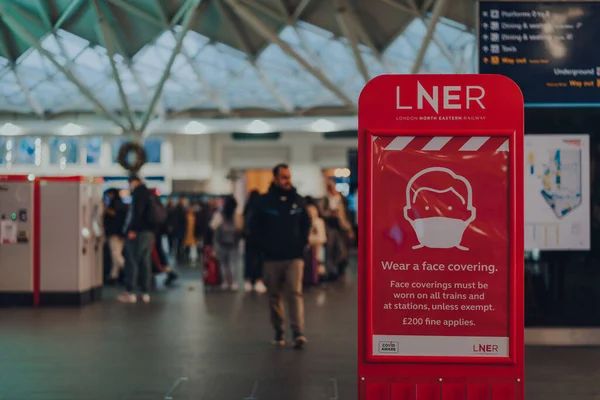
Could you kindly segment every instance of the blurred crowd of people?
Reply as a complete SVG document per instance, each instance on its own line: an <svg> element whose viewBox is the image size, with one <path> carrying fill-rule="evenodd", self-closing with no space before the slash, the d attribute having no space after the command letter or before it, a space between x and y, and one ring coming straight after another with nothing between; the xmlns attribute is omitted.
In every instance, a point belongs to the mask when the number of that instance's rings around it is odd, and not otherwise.
<svg viewBox="0 0 600 400"><path fill-rule="evenodd" d="M283 297L287 297L291 327L295 347L301 347L306 341L304 334L303 288L337 280L345 275L355 235L347 201L336 189L334 181L326 181L326 195L321 199L301 196L292 185L291 172L287 165L279 164L273 170L273 181L267 193L250 192L242 208L231 194L225 197L219 205L215 198L205 202L191 202L186 198L168 199L166 205L162 205L157 195L136 176L129 177L132 204L126 205L120 197L117 188L106 191L104 224L111 267L107 270L107 281L121 282L126 290L118 297L121 302L134 303L138 301L137 291L143 302L149 302L153 276L164 273L167 277L165 285L170 287L179 277L170 264L203 268L205 288L214 288L224 291L238 291L242 280L239 267L243 264L245 292L268 293L272 323L275 331L274 345L284 345L284 308Z"/></svg>

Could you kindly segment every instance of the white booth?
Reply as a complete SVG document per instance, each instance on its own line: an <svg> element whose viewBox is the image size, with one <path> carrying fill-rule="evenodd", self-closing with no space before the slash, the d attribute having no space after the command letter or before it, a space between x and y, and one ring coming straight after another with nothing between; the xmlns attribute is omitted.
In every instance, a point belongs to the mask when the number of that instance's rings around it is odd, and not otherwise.
<svg viewBox="0 0 600 400"><path fill-rule="evenodd" d="M39 240L37 227L39 208L39 186L32 175L0 175L0 307L7 306L30 306L39 304L40 265L39 252L36 251Z"/></svg>
<svg viewBox="0 0 600 400"><path fill-rule="evenodd" d="M101 227L103 208L103 196L102 179L82 176L70 177L38 177L40 194L40 239L39 243L40 263L40 304L45 305L83 305L100 298L103 281L103 235Z"/></svg>

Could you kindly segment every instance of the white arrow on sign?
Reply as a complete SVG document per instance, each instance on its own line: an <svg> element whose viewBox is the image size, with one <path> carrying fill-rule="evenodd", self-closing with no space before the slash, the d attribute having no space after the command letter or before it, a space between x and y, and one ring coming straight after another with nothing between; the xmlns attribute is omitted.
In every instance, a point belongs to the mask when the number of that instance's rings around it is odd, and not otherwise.
<svg viewBox="0 0 600 400"><path fill-rule="evenodd" d="M488 29L489 25L486 23L484 23L483 26L484 29Z"/></svg>
<svg viewBox="0 0 600 400"><path fill-rule="evenodd" d="M489 50L488 46L483 46L482 50L487 53Z"/></svg>

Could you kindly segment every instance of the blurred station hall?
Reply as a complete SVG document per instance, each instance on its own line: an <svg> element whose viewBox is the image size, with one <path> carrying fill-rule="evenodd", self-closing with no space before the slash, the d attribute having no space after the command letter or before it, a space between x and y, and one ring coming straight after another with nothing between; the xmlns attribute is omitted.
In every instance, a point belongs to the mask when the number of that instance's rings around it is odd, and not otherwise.
<svg viewBox="0 0 600 400"><path fill-rule="evenodd" d="M486 216L501 230L503 211L494 216L461 177L430 176L430 193L447 195L455 217L422 222L439 204L408 184L405 199L392 178L370 193L364 184L366 166L358 128L359 96L369 81L381 75L427 75L500 74L514 80L524 97L524 195L513 202L524 209L524 268L517 270L524 291L525 395L526 400L600 399L600 260L596 245L600 237L600 195L595 166L599 162L600 130L600 1L376 0L0 0L0 400L449 400L521 400L520 394L498 395L494 387L459 383L453 398L442 379L376 390L360 384L359 310L367 306L360 294L377 275L370 273L372 260L359 261L370 244L399 248L418 239L416 247L444 247L457 220L470 236ZM488 104L467 89L465 105L460 87L418 87L418 103L399 87L388 87L394 112L426 112L429 119L451 109ZM456 324L495 323L495 304L459 314ZM379 160L410 145L397 139L367 144ZM391 281L399 307L415 296L413 275L405 282ZM423 158L454 143L449 137L435 137L413 152ZM421 356L421 348L389 340L381 340L379 350ZM381 214L359 213L361 196L380 196ZM414 166L410 158L399 158L398 168L382 167L382 177L399 176ZM490 300L518 298L506 285L495 287L491 281ZM494 266L479 264L465 267L497 276ZM401 315L428 324L430 314L414 312ZM443 293L446 303L461 304L461 294ZM389 264L397 281L403 266ZM395 333L421 337L419 328L404 332ZM503 189L490 180L489 193ZM407 321L390 312L385 319ZM372 226L381 227L382 234L374 237ZM453 245L461 250L461 232ZM465 138L455 150L470 146ZM497 160L490 157L482 171Z"/></svg>

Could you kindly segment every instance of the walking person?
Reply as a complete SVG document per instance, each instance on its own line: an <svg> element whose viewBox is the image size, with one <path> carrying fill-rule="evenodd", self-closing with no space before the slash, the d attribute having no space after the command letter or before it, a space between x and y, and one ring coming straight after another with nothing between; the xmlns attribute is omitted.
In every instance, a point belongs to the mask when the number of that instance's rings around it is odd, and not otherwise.
<svg viewBox="0 0 600 400"><path fill-rule="evenodd" d="M134 292L135 287L138 283L143 303L149 303L150 299L152 248L156 230L159 226L152 220L156 219L155 212L155 202L152 192L143 184L138 176L132 175L129 179L132 199L125 225L124 231L126 235L125 250L125 276L126 292L120 295L118 300L125 303L137 303L137 297Z"/></svg>
<svg viewBox="0 0 600 400"><path fill-rule="evenodd" d="M121 198L119 192L115 187L107 190L105 194L106 198L104 213L104 228L110 250L112 265L108 283L113 283L117 281L125 264L123 253L125 242L123 230L127 215L128 210Z"/></svg>
<svg viewBox="0 0 600 400"><path fill-rule="evenodd" d="M164 225L165 232L164 232L167 237L168 241L168 253L173 253L174 246L175 240L174 230L175 226L176 206L173 198L168 198L165 208L167 215L167 219Z"/></svg>
<svg viewBox="0 0 600 400"><path fill-rule="evenodd" d="M348 207L345 198L337 191L334 180L328 179L326 186L327 194L322 200L319 205L319 213L325 222L327 235L327 240L325 253L328 278L331 281L336 281L340 277L345 277L345 273L349 260L350 243L354 238L354 232L348 214Z"/></svg>
<svg viewBox="0 0 600 400"><path fill-rule="evenodd" d="M318 284L319 278L319 262L322 258L321 253L327 241L326 230L324 221L319 216L318 208L313 204L308 204L306 208L308 214L311 221L311 226L309 234L309 245L306 250L305 255L305 270L304 283L309 286Z"/></svg>
<svg viewBox="0 0 600 400"><path fill-rule="evenodd" d="M279 346L285 345L285 312L283 300L284 292L287 298L294 347L299 349L308 341L304 335L304 309L303 290L304 250L308 243L309 232L311 224L305 208L305 202L292 185L290 168L284 164L278 164L273 170L273 181L267 193L259 198L250 225L250 231L253 238L263 253L265 282L267 286L268 292L271 320L275 333L273 344Z"/></svg>
<svg viewBox="0 0 600 400"><path fill-rule="evenodd" d="M175 259L176 263L184 263L186 258L185 253L185 244L186 230L188 225L187 218L188 201L186 197L181 197L168 218L172 227L173 243L173 247L171 248L171 252Z"/></svg>
<svg viewBox="0 0 600 400"><path fill-rule="evenodd" d="M267 289L263 282L263 264L262 255L259 247L253 239L250 230L250 224L257 202L260 197L260 193L256 190L252 190L249 194L244 210L244 251L245 285L245 291L248 292L254 291L258 293L265 293Z"/></svg>
<svg viewBox="0 0 600 400"><path fill-rule="evenodd" d="M216 248L216 252L221 268L222 290L226 290L239 291L238 279L239 249L243 226L243 217L236 212L237 206L237 202L233 196L227 196L221 211L214 214L210 223L210 227L214 233L214 243Z"/></svg>
<svg viewBox="0 0 600 400"><path fill-rule="evenodd" d="M165 219L164 223L160 224L155 231L154 249L156 250L156 255L162 271L167 274L167 278L165 281L165 286L170 286L178 278L178 274L173 269L170 264L171 264L163 242L163 238L169 238L170 229L169 222L169 205L164 206L161 202L156 191L151 191L153 197L156 202L156 206L162 209Z"/></svg>
<svg viewBox="0 0 600 400"><path fill-rule="evenodd" d="M187 210L186 217L186 223L185 234L183 243L185 251L185 256L184 260L189 264L187 265L193 266L196 264L198 257L197 251L198 247L198 239L196 235L196 211L192 205L190 205Z"/></svg>

